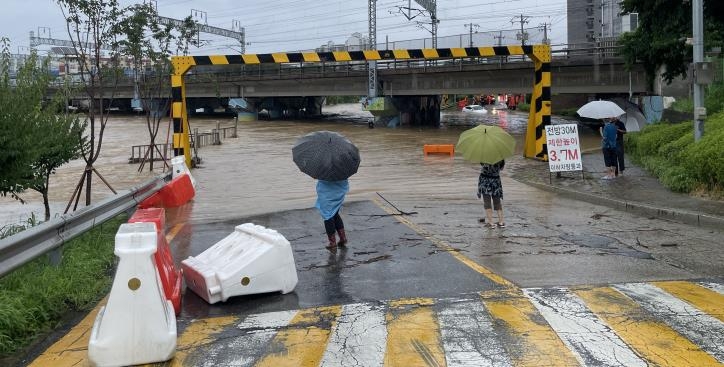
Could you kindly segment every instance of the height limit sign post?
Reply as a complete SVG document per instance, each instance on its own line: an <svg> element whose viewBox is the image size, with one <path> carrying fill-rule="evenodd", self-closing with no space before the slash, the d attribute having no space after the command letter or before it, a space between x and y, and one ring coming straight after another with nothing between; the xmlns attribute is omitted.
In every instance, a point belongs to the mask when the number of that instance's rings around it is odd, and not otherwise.
<svg viewBox="0 0 724 367"><path fill-rule="evenodd" d="M580 148L580 142L578 132L578 125L574 124L563 124L559 125L549 125L545 126L546 132L546 139L548 155L549 169L549 181L551 180L550 174L554 172L560 176L560 172L573 171L581 171L583 178L583 171Z"/></svg>

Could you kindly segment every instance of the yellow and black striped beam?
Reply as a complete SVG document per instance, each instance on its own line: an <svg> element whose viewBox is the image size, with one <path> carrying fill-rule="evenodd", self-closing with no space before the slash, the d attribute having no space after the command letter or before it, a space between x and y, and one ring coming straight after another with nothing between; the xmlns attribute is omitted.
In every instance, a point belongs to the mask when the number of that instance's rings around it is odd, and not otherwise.
<svg viewBox="0 0 724 367"><path fill-rule="evenodd" d="M551 102L551 90L550 63L551 59L550 46L542 44L540 45L476 47L464 48L410 49L320 52L303 52L198 56L178 56L170 58L174 69L172 80L173 95L174 143L174 151L176 155L185 154L188 166L191 166L185 102L185 94L183 76L194 66L221 65L245 65L291 63L311 63L424 59L451 59L458 58L526 55L533 60L535 67L535 81L533 89L524 156L543 160L547 160L544 132L546 125L550 124Z"/></svg>
<svg viewBox="0 0 724 367"><path fill-rule="evenodd" d="M521 55L526 55L539 60L550 59L550 48L546 45L531 45L529 46L508 46L456 48L420 49L344 51L326 52L303 52L256 54L228 55L196 56L182 56L172 57L172 62L175 67L175 74L185 74L192 66L213 65L239 65L246 64L250 65L276 63L295 63L306 62L310 63L333 62L366 61L425 59L440 59Z"/></svg>

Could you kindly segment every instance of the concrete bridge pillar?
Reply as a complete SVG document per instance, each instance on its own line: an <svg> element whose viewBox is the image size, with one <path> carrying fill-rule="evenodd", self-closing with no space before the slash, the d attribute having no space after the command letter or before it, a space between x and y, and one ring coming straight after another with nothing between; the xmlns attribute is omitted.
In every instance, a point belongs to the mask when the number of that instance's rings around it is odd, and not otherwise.
<svg viewBox="0 0 724 367"><path fill-rule="evenodd" d="M404 125L407 124L413 126L423 126L438 127L440 123L440 115L441 95L426 95L424 96L392 96L392 100L395 107L400 113L400 123Z"/></svg>
<svg viewBox="0 0 724 367"><path fill-rule="evenodd" d="M305 97L305 117L316 117L322 115L322 105L324 101L324 97Z"/></svg>

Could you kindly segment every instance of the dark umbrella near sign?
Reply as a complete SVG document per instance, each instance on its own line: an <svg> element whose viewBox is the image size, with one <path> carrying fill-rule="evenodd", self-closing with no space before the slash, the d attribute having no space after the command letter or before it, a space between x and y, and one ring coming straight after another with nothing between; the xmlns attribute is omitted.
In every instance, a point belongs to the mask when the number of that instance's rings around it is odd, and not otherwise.
<svg viewBox="0 0 724 367"><path fill-rule="evenodd" d="M358 148L345 137L339 133L328 131L317 131L306 135L298 139L292 149L293 159L296 164L302 172L316 179L328 181L336 181L343 180L348 178L357 172L360 162L360 157Z"/></svg>

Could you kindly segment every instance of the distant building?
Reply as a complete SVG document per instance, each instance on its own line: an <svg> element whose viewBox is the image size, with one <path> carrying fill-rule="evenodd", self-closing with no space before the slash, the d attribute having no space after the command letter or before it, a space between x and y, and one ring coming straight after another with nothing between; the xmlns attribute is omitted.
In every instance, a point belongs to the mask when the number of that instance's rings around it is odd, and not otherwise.
<svg viewBox="0 0 724 367"><path fill-rule="evenodd" d="M623 33L634 30L637 26L637 14L621 14L621 0L567 0L568 38L568 43L570 48L590 48L595 47L602 42L614 40Z"/></svg>

